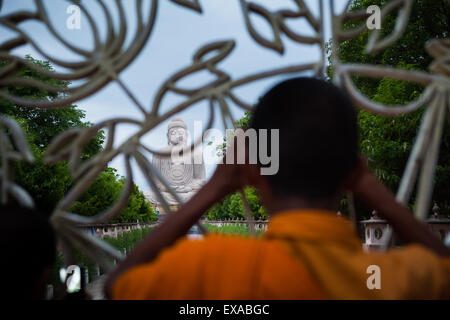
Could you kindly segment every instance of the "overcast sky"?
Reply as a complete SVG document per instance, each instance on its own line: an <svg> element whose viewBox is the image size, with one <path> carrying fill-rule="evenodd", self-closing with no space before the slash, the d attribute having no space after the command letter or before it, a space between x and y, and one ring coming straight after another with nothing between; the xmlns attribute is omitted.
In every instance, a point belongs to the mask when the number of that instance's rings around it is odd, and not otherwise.
<svg viewBox="0 0 450 320"><path fill-rule="evenodd" d="M245 26L239 0L199 0L203 9L203 15L186 9L166 0L160 0L157 19L153 33L143 50L131 65L121 73L120 77L145 107L150 109L155 94L160 86L170 75L191 64L193 55L198 48L212 41L233 39L236 43L236 47L230 56L220 64L220 68L227 71L234 79L260 71L290 65L317 61L319 57L319 47L298 44L284 36L285 52L282 56L274 51L259 46L250 36ZM111 83L99 92L85 99L78 101L77 105L86 112L86 120L95 123L101 120L122 116L141 119L141 114L130 100L115 83ZM93 38L85 17L81 16L81 28L71 30L66 27L66 21L69 15L66 11L69 5L67 1L46 0L44 3L54 26L69 42L85 49L93 49ZM54 57L74 61L80 58L63 47L38 22L26 22L20 26L34 39L36 39L43 50ZM289 76L284 75L244 86L233 92L248 103L252 103L275 83ZM183 118L192 134L194 130L194 120L201 120L206 127L208 114L206 103L200 103L177 115ZM160 148L167 145L166 121L144 137L145 144L153 148ZM34 9L34 0L4 0L0 14L5 14L22 9ZM254 0L268 9L295 8L293 0ZM84 1L99 26L100 31L104 31L104 19L97 4L92 0ZM134 0L123 1L130 24L128 41L134 33ZM116 134L116 144L125 141L137 129L123 125ZM211 79L204 74L200 74L186 79L183 83L186 87L194 87ZM300 33L311 35L313 30L301 19L289 25ZM43 58L30 46L25 46L13 51L18 56L29 54L36 58ZM260 31L270 38L270 28L255 15L252 19ZM142 174L134 167L135 182L146 192L149 188ZM164 100L162 111L167 110L181 99L172 94ZM325 1L325 19L326 39L330 36L329 1ZM118 169L120 174L124 174L123 159L117 158L109 164ZM15 35L0 26L0 42ZM305 1L316 16L318 16L318 0ZM243 111L233 105L232 112L236 119L243 117ZM216 116L213 127L223 131L223 126L220 118ZM341 11L347 0L336 0L336 9ZM211 176L215 165L206 165L207 177ZM213 148L204 144L204 153L214 152ZM145 3L148 13L151 1L146 0ZM113 1L105 1L109 7L114 8ZM113 13L116 21L117 13L114 9Z"/></svg>

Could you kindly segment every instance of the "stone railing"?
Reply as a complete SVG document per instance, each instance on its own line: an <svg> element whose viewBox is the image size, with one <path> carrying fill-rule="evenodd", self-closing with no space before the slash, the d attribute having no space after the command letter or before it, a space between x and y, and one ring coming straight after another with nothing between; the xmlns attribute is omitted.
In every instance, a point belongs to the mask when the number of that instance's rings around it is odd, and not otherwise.
<svg viewBox="0 0 450 320"><path fill-rule="evenodd" d="M221 227L227 225L236 224L240 224L247 225L249 228L251 224L254 224L255 228L255 230L267 230L267 227L269 220L258 220L250 221L246 219L226 219L222 220L201 220L202 223L207 224L213 225L219 227Z"/></svg>
<svg viewBox="0 0 450 320"><path fill-rule="evenodd" d="M117 236L130 231L143 228L150 227L154 227L158 226L162 222L158 221L153 222L133 223L102 224L90 224L78 225L78 228L83 230L87 233L97 238L103 239L105 237L110 237L117 238ZM251 224L254 224L256 230L266 230L269 220L258 220L250 221L242 219L209 220L201 219L202 223L216 226L221 227L226 225L237 224L247 225L249 228Z"/></svg>
<svg viewBox="0 0 450 320"><path fill-rule="evenodd" d="M106 224L92 224L78 225L78 227L86 232L86 233L101 239L105 237L110 237L117 238L117 236L122 234L133 230L140 229L148 227L154 227L158 225L158 222L144 222L140 223L128 223Z"/></svg>

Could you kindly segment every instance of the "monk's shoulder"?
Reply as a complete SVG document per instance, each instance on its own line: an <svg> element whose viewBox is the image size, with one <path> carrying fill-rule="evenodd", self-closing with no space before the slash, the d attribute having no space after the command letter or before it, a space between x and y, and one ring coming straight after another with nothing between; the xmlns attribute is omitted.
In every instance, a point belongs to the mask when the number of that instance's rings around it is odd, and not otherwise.
<svg viewBox="0 0 450 320"><path fill-rule="evenodd" d="M205 236L202 240L196 241L191 241L193 246L197 245L206 248L211 248L218 249L216 248L229 249L233 249L243 248L254 249L254 248L262 245L263 241L259 238L238 235L232 234L224 234L212 233Z"/></svg>
<svg viewBox="0 0 450 320"><path fill-rule="evenodd" d="M240 256L244 254L247 255L264 246L265 242L261 239L252 237L236 235L211 233L199 240L183 239L179 241L174 245L173 250L180 253L185 252L185 253L189 252L191 257L196 254L200 255L217 256L215 255L228 256Z"/></svg>

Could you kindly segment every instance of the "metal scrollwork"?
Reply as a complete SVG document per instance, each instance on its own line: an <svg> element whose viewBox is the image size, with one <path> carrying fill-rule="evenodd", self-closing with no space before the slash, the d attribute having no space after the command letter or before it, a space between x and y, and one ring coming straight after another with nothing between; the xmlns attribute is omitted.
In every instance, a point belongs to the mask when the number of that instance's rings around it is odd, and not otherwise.
<svg viewBox="0 0 450 320"><path fill-rule="evenodd" d="M142 0L135 0L136 26L132 41L126 46L125 38L129 29L121 0L113 1L119 17L115 25L110 9L102 0L96 0L106 18L106 37L101 40L96 20L80 2L73 1L87 18L94 40L93 50L82 49L66 41L55 29L41 0L35 0L36 11L22 11L0 16L0 25L17 34L16 38L0 43L0 60L9 62L0 71L0 97L22 106L37 108L55 108L65 106L96 93L112 81L116 82L129 97L132 103L144 115L141 121L125 118L107 119L89 128L70 129L56 137L47 150L44 160L49 163L69 159L71 174L77 182L57 206L52 216L52 221L62 241L65 258L71 260L73 246L80 248L107 270L113 269L112 259L122 259L122 254L104 242L79 231L75 226L80 223L91 224L105 222L117 215L126 204L131 191L134 173L130 162L135 159L139 169L160 198L166 210L171 210L156 188L159 183L163 184L181 205L181 200L147 158L146 153L168 156L145 145L140 139L162 122L201 101L209 101L209 119L205 131L210 128L214 119L214 109L218 109L225 127L233 126L235 122L230 111L230 102L246 110L251 110L252 106L237 96L233 90L245 84L283 74L294 74L309 70L324 78L326 56L324 32L324 0L317 1L319 15L315 16L303 0L293 0L296 9L271 11L256 3L245 0L239 0L247 30L257 44L283 55L285 46L282 35L297 43L321 47L321 56L318 62L275 68L234 79L218 65L234 50L235 43L233 39L206 44L196 50L191 63L167 78L159 88L151 105L146 107L140 103L119 76L139 54L150 39L157 15L158 1L152 0L148 13L144 19ZM422 106L427 106L415 143L402 178L397 197L402 203L408 203L414 183L418 179L418 192L415 215L424 220L429 209L438 154L445 116L450 110L450 44L449 39L433 40L427 43L427 50L435 59L428 72L401 70L382 66L341 63L337 47L343 42L358 36L368 28L364 22L354 29L344 30L344 22L367 19L366 11L348 12L350 0L342 12L335 13L334 1L330 0L332 31L331 54L335 83L345 89L358 107L381 115L394 116L411 112ZM86 190L109 163L119 155L125 156L126 180L121 195L111 208L93 217L83 217L70 212L70 207ZM21 187L13 183L11 166L14 161L32 161L33 158L19 125L10 119L2 117L0 121L1 183L1 199L4 204L10 195L30 207L34 202ZM360 93L352 81L354 75L377 78L385 77L424 84L426 88L417 100L403 106L388 106L372 101ZM366 49L366 54L373 54L393 44L405 30L413 2L409 0L395 0L387 3L381 11L381 18L397 9L398 18L393 32L381 39L379 30L371 31ZM81 56L82 61L70 62L55 58L47 48L43 48L20 28L21 23L31 20L41 22L55 38L69 50ZM67 72L52 72L43 70L22 57L13 55L10 51L28 43L46 59L56 66L64 68ZM16 77L22 65L57 80L85 80L82 84L64 88L48 85L35 80ZM54 100L33 100L12 95L5 88L18 85L40 88L58 94ZM107 129L108 134L105 147L101 152L85 162L80 161L81 149L101 129ZM182 78L204 71L209 72L215 79L197 88L185 88L180 85ZM137 131L120 145L114 148L114 133L121 124L134 125ZM287 21L296 19L305 19L313 30L314 35L306 35L288 26ZM166 94L171 92L183 96L183 101L162 112L160 106ZM252 22L252 15L258 15L268 23L272 34L268 37L257 30ZM203 12L201 4L198 0L171 0L171 2L199 13ZM245 213L250 217L248 203L244 200ZM191 147L202 141L196 140ZM11 145L10 137L15 141Z"/></svg>

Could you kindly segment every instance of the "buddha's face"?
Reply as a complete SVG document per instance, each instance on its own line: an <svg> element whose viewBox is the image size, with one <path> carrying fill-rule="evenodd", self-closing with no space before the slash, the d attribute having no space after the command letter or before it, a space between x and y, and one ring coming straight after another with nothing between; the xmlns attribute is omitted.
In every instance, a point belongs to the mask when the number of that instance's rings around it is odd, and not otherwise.
<svg viewBox="0 0 450 320"><path fill-rule="evenodd" d="M185 145L186 143L187 136L186 131L183 127L174 127L172 128L171 128L168 134L169 145Z"/></svg>

